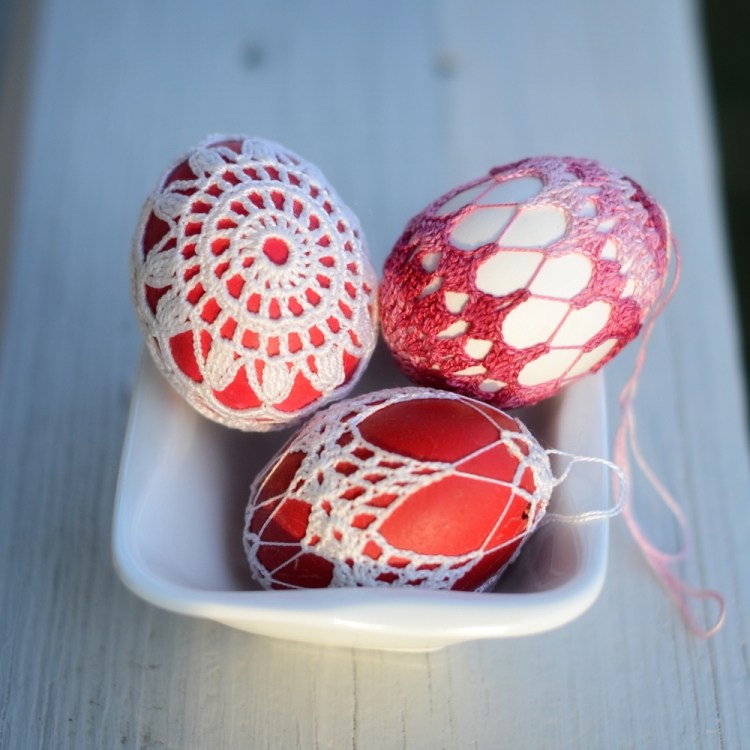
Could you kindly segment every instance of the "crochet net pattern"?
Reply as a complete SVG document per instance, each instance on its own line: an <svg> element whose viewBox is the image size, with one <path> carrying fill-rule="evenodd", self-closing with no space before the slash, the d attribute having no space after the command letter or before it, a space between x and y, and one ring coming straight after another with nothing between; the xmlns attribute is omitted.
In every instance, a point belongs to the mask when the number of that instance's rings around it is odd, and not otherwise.
<svg viewBox="0 0 750 750"><path fill-rule="evenodd" d="M410 221L386 262L380 292L382 333L405 374L419 384L449 389L507 408L536 403L581 376L599 369L636 336L666 283L670 247L667 220L663 210L632 180L591 160L540 156L491 170L489 174L442 196Z"/></svg>
<svg viewBox="0 0 750 750"><path fill-rule="evenodd" d="M323 587L407 585L442 589L483 590L491 587L544 515L554 484L548 457L523 424L491 406L450 393L421 388L404 388L382 391L340 402L315 415L263 471L253 486L246 514L243 541L252 573L262 587L280 589Z"/></svg>
<svg viewBox="0 0 750 750"><path fill-rule="evenodd" d="M264 431L300 420L322 404L349 392L372 353L376 338L376 276L366 256L366 245L356 217L341 201L319 170L292 152L270 141L239 136L208 138L168 170L145 205L134 240L131 261L132 295L150 353L173 387L201 414L233 428Z"/></svg>

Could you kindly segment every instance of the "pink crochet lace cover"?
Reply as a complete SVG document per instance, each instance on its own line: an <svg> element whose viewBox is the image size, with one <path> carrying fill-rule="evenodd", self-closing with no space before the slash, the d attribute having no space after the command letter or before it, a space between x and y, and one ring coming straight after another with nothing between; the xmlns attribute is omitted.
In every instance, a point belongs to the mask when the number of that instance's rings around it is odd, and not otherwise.
<svg viewBox="0 0 750 750"><path fill-rule="evenodd" d="M382 332L399 365L418 384L450 389L507 408L534 403L557 392L562 386L601 367L635 337L663 289L668 271L669 232L664 212L634 181L591 160L540 156L491 170L489 174L442 196L411 220L386 262L380 291Z"/></svg>

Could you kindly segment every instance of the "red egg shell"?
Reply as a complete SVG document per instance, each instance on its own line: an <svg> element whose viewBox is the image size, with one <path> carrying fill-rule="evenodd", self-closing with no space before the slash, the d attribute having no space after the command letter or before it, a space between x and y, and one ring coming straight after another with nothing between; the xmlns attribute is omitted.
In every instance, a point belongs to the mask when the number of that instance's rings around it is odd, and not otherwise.
<svg viewBox="0 0 750 750"><path fill-rule="evenodd" d="M211 139L197 146L165 174L144 208L131 256L134 301L150 352L167 379L200 413L223 424L245 430L262 430L294 423L333 398L342 397L350 390L371 355L376 338L376 282L357 220L314 166L279 145L259 139L234 137Z"/></svg>
<svg viewBox="0 0 750 750"><path fill-rule="evenodd" d="M443 195L410 221L385 263L380 289L381 327L386 342L403 371L418 385L444 388L506 408L528 405L550 396L569 383L603 366L636 336L663 289L668 269L670 236L665 211L633 180L592 160L540 156L490 170L489 174Z"/></svg>
<svg viewBox="0 0 750 750"><path fill-rule="evenodd" d="M253 575L264 587L277 589L340 586L404 585L479 591L492 585L544 514L551 490L551 477L547 455L521 423L493 407L463 397L429 389L407 388L380 392L342 402L314 416L256 480L247 509L244 542Z"/></svg>

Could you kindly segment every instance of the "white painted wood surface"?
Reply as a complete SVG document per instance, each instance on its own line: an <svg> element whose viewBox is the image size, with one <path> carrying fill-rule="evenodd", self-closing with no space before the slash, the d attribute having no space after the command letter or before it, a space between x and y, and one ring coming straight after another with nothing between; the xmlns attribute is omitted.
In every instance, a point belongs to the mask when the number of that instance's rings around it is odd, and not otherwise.
<svg viewBox="0 0 750 750"><path fill-rule="evenodd" d="M38 13L19 180L3 179L3 199L18 190L9 264L0 365L0 748L24 748L750 748L750 544L750 480L736 337L699 19L691 2L526 1L265 3L176 1L104 3L45 1ZM708 643L692 637L644 564L621 521L614 522L609 575L599 602L575 623L550 634L516 640L467 644L424 656L299 646L161 612L127 593L111 570L109 533L119 454L140 341L128 298L127 251L141 202L165 164L208 132L247 132L279 140L318 164L360 216L378 264L408 218L439 193L493 165L536 153L563 153L596 157L631 174L667 206L684 258L684 276L678 293L657 328L637 405L642 443L666 484L677 493L695 530L695 553L683 571L689 582L719 588L727 598L726 626ZM640 485L637 508L651 534L666 546L675 544L675 525ZM632 351L608 366L613 401L632 364Z"/></svg>

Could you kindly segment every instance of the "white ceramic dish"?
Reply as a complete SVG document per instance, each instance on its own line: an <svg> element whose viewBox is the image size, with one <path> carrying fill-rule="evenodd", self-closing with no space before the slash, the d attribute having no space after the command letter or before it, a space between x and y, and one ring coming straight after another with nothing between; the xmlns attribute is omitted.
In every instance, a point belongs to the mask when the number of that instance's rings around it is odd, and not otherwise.
<svg viewBox="0 0 750 750"><path fill-rule="evenodd" d="M282 591L260 591L248 574L241 542L244 509L251 480L289 436L291 431L267 434L243 434L206 421L174 394L145 354L135 384L121 464L113 522L113 560L120 577L133 592L157 606L182 614L207 618L246 631L281 638L338 646L400 650L427 650L469 640L520 636L551 630L580 616L597 598L607 573L608 522L579 525L552 523L538 529L492 593L475 593L377 588ZM518 414L544 445L586 456L607 456L607 432L603 376L597 373L580 381L555 398ZM606 507L610 495L607 468L583 463L554 492L551 509L567 513ZM405 383L380 348L357 393Z"/></svg>

